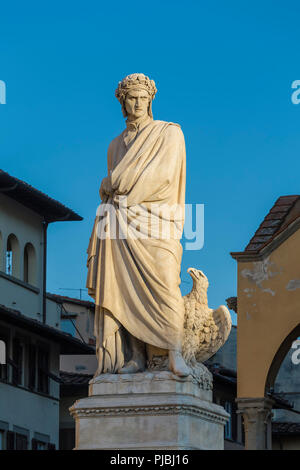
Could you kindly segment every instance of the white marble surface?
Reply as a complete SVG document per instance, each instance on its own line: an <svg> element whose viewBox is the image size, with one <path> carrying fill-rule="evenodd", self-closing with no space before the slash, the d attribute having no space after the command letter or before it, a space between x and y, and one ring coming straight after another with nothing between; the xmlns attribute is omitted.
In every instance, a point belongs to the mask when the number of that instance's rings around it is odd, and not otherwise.
<svg viewBox="0 0 300 470"><path fill-rule="evenodd" d="M197 381L190 376L185 380L167 371L161 371L127 375L109 374L103 374L90 382L90 396L77 401L69 410L76 421L76 449L220 449L224 449L224 425L228 419L228 415L223 408L212 403L211 390L203 389Z"/></svg>

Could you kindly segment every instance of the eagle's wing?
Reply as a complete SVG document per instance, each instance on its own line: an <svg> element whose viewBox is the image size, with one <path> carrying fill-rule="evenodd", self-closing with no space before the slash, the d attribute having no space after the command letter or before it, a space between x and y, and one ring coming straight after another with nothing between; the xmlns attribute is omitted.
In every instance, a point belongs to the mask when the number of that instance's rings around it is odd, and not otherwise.
<svg viewBox="0 0 300 470"><path fill-rule="evenodd" d="M232 322L230 314L228 309L223 305L215 310L211 310L211 314L210 319L206 320L199 334L199 345L195 356L198 362L203 362L207 360L212 356L223 346L227 339L231 330Z"/></svg>

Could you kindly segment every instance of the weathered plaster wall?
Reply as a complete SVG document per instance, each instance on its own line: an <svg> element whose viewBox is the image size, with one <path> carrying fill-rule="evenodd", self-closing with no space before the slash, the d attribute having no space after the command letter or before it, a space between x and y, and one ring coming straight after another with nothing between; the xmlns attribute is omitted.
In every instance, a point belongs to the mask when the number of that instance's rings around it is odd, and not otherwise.
<svg viewBox="0 0 300 470"><path fill-rule="evenodd" d="M238 397L263 397L267 375L275 354L281 344L288 335L300 322L300 229L286 240L264 260L260 261L238 262L238 355L237 359L238 375Z"/></svg>

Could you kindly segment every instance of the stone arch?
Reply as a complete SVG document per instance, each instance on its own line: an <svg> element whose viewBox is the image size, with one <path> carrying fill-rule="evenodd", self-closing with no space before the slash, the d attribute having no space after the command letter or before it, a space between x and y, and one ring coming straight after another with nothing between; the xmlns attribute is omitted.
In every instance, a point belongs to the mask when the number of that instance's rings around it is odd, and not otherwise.
<svg viewBox="0 0 300 470"><path fill-rule="evenodd" d="M274 388L275 381L281 365L286 356L291 348L293 343L300 335L300 322L286 337L282 342L279 347L276 353L270 366L266 380L265 389L266 393Z"/></svg>
<svg viewBox="0 0 300 470"><path fill-rule="evenodd" d="M6 263L5 270L6 274L11 275L15 277L20 278L20 247L19 242L17 238L14 234L10 234L7 239L6 250Z"/></svg>
<svg viewBox="0 0 300 470"><path fill-rule="evenodd" d="M26 243L25 247L24 248L23 278L24 282L34 285L36 285L37 272L36 271L37 267L36 266L36 251L34 247L31 243Z"/></svg>

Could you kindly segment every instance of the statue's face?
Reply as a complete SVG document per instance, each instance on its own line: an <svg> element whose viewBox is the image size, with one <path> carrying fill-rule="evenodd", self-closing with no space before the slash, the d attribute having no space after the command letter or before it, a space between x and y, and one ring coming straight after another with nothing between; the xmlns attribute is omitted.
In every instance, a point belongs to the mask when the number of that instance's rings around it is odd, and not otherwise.
<svg viewBox="0 0 300 470"><path fill-rule="evenodd" d="M127 94L125 98L125 107L129 120L133 120L142 117L148 113L148 109L149 105L150 97L146 90L132 89Z"/></svg>

